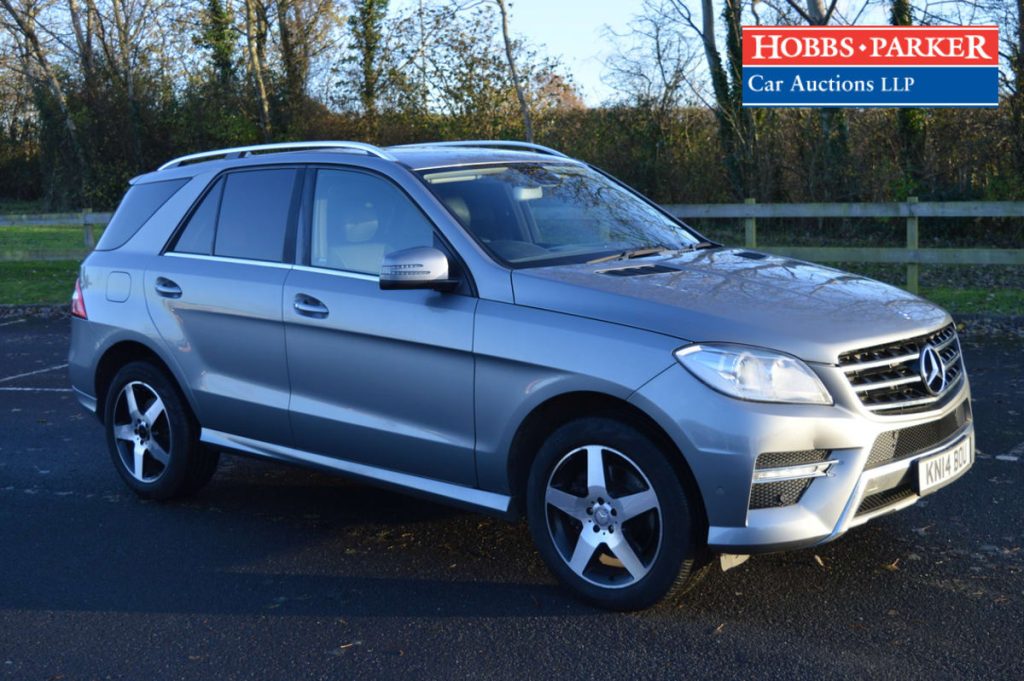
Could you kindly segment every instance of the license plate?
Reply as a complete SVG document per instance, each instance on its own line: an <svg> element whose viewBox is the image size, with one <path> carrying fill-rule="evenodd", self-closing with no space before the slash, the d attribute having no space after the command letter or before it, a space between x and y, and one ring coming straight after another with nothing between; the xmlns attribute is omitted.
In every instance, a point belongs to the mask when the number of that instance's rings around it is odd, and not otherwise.
<svg viewBox="0 0 1024 681"><path fill-rule="evenodd" d="M953 481L966 471L973 464L974 456L974 450L971 437L966 437L948 449L944 451L920 460L917 465L918 479L918 494L923 496Z"/></svg>

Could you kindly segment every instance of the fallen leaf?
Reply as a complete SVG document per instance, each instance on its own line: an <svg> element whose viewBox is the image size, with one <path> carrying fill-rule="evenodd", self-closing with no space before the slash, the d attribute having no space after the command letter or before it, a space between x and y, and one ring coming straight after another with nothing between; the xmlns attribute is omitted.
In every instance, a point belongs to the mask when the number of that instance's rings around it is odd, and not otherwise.
<svg viewBox="0 0 1024 681"><path fill-rule="evenodd" d="M883 568L889 571L897 571L899 568L900 558L897 558L891 563L883 565Z"/></svg>

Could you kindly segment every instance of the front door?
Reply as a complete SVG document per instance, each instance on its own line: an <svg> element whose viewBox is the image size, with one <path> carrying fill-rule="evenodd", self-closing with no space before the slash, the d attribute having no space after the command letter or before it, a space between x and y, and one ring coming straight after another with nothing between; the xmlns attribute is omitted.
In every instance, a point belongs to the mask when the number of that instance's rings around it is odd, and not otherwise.
<svg viewBox="0 0 1024 681"><path fill-rule="evenodd" d="M296 448L386 469L467 485L475 485L472 338L477 299L467 292L444 293L423 290L381 291L377 277L384 253L416 246L438 246L433 226L407 195L389 180L372 173L345 169L315 170L304 261L287 275L283 296L288 368L291 379L291 418Z"/></svg>

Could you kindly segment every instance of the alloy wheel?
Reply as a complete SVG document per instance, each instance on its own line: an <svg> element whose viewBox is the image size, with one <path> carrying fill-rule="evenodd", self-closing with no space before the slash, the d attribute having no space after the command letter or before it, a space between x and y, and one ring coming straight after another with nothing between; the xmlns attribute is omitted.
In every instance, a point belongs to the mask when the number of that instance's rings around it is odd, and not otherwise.
<svg viewBox="0 0 1024 681"><path fill-rule="evenodd" d="M622 452L600 445L588 445L571 450L554 466L545 490L545 506L548 530L558 553L572 571L586 581L604 588L621 588L633 585L646 576L654 564L661 547L662 535L661 508L653 486L640 468Z"/></svg>
<svg viewBox="0 0 1024 681"><path fill-rule="evenodd" d="M134 479L144 483L152 483L159 479L166 469L169 462L171 449L171 428L166 408L158 393L149 385L140 381L131 381L123 387L115 403L111 427L120 459L125 469Z"/></svg>

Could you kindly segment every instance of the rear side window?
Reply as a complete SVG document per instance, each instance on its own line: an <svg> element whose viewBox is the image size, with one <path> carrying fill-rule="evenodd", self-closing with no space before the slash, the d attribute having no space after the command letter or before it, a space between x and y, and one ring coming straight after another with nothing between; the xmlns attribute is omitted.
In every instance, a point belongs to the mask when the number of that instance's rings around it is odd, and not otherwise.
<svg viewBox="0 0 1024 681"><path fill-rule="evenodd" d="M228 175L225 179L216 231L214 255L268 261L281 261L283 258L292 200L299 174L296 169L269 169L264 170L237 172Z"/></svg>
<svg viewBox="0 0 1024 681"><path fill-rule="evenodd" d="M179 179L141 184L131 186L110 221L97 245L95 250L114 250L125 244L160 207L188 182L190 178Z"/></svg>
<svg viewBox="0 0 1024 681"><path fill-rule="evenodd" d="M189 220L173 249L175 252L208 255L212 254L215 231L219 207L224 183L224 179L219 179L211 191L206 195Z"/></svg>

